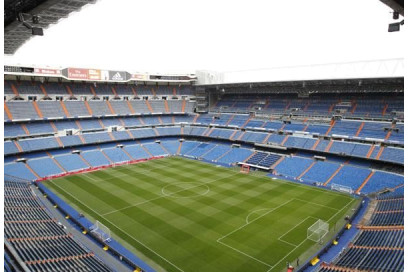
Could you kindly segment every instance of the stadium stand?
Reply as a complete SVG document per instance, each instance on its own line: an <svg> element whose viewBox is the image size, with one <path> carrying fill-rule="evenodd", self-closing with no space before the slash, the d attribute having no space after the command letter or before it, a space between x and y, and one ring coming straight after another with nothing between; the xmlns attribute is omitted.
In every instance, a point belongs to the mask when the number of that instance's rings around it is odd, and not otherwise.
<svg viewBox="0 0 408 272"><path fill-rule="evenodd" d="M300 157L292 157L290 158L286 158L279 164L275 167L275 171L279 174L285 176L295 178L297 177L311 165L313 161L312 160Z"/></svg>
<svg viewBox="0 0 408 272"><path fill-rule="evenodd" d="M5 206L4 229L5 240L16 250L24 263L31 271L111 271L111 269L104 264L91 252L72 238L72 236L61 228L57 223L48 213L46 209L32 192L29 184L15 181L8 181L7 178L4 182L4 202Z"/></svg>
<svg viewBox="0 0 408 272"><path fill-rule="evenodd" d="M404 207L403 203L404 199L403 191L403 187L399 186L394 189L390 192L379 195L376 200L374 210L367 224L359 226L359 232L353 240L341 254L331 263L322 263L319 268L319 272L346 271L403 271L404 263L404 240L403 219Z"/></svg>
<svg viewBox="0 0 408 272"><path fill-rule="evenodd" d="M400 95L387 97L381 94L325 95L312 94L306 98L300 98L293 94L258 94L249 96L240 94L220 94L218 101L205 112L195 113L199 103L187 96L195 97L195 91L190 86L134 86L118 84L58 83L18 82L5 80L5 94L15 99L17 91L24 101L5 99L5 174L33 180L80 170L161 156L180 155L230 167L243 163L285 179L329 188L334 184L350 187L355 194L371 195L388 190L394 191L378 197L375 209L369 221L360 229L359 233L343 254L330 264L322 264L319 271L346 271L350 269L392 271L400 269L402 262L403 210L401 190L395 187L403 185L403 176L399 174L404 162L403 150L404 140L403 118L392 119L404 110ZM46 246L71 245L68 237L64 237ZM44 87L48 96L63 95L63 101L43 100L45 93ZM36 96L38 101L27 101L27 95ZM86 256L87 264L99 265ZM22 242L13 242L14 247L22 246ZM34 241L31 245L42 246L41 242ZM337 120L333 115L342 115Z"/></svg>

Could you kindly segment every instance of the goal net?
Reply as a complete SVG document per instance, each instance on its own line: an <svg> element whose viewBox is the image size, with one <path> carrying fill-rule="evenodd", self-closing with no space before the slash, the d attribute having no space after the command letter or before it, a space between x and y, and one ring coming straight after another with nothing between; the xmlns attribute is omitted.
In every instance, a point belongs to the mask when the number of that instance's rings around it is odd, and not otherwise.
<svg viewBox="0 0 408 272"><path fill-rule="evenodd" d="M250 172L250 166L245 164L242 164L241 167L241 171L239 172L247 174Z"/></svg>
<svg viewBox="0 0 408 272"><path fill-rule="evenodd" d="M332 184L331 187L331 189L336 191L352 194L353 192L353 191L351 187L338 184Z"/></svg>
<svg viewBox="0 0 408 272"><path fill-rule="evenodd" d="M315 242L321 242L322 240L329 231L329 225L328 223L320 219L317 221L311 226L307 229L307 238Z"/></svg>
<svg viewBox="0 0 408 272"><path fill-rule="evenodd" d="M97 221L96 222L93 226L90 227L90 232L97 236L102 242L108 241L109 243L111 236L109 228L102 224L101 222Z"/></svg>

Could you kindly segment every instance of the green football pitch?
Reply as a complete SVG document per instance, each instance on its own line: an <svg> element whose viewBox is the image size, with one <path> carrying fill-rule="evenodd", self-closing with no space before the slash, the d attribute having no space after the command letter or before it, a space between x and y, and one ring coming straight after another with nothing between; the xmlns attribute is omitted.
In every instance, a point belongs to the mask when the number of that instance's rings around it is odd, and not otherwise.
<svg viewBox="0 0 408 272"><path fill-rule="evenodd" d="M347 195L290 182L270 178L260 174L241 174L238 169L230 169L179 157L170 157L127 166L121 166L104 170L60 178L45 182L45 185L92 220L98 220L110 229L112 236L158 271L283 271L288 261L296 265L297 257L301 263L317 251L322 245L307 238L307 229L319 219L329 222L331 230L325 237L326 241L344 225L344 215L350 215L360 200Z"/></svg>

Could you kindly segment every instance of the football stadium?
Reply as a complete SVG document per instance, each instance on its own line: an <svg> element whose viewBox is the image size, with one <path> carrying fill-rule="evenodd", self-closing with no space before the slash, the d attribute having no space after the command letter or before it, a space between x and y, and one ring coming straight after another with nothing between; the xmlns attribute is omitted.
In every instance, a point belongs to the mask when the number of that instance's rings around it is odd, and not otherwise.
<svg viewBox="0 0 408 272"><path fill-rule="evenodd" d="M125 69L4 63L4 271L192 271L309 271L332 272L355 271L404 271L404 60L400 58L385 59L291 66L279 68L231 71L197 70L193 73L137 72ZM12 1L5 1L4 54L11 56L33 40L46 38L48 26L70 21L71 13L81 13L84 6L88 9L97 8L99 1L80 0ZM394 21L403 15L403 1L382 1L384 12L392 11ZM389 31L394 32L403 22L390 24Z"/></svg>

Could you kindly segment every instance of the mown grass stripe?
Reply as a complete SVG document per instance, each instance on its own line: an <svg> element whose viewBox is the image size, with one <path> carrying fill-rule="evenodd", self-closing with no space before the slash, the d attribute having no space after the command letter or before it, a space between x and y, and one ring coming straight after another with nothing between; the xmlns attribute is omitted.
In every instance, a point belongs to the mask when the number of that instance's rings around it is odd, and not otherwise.
<svg viewBox="0 0 408 272"><path fill-rule="evenodd" d="M331 225L335 225L357 202L348 196L298 184L277 180L273 180L267 177L241 174L234 170L218 167L202 162L176 157L172 157L126 166L122 166L80 176L72 176L44 183L87 215L109 227L116 237L126 245L133 247L139 256L157 263L152 265L158 270L177 271L264 271L272 267L271 271L281 271L285 266L285 261L294 259L312 248L315 244L306 240L294 248L295 242L302 241L303 225L298 223L308 217L314 217L330 220ZM251 212L262 209L270 210L277 207L290 199L294 199L288 207L280 209L261 220L253 222L250 230L243 229L241 234L236 236L232 235L222 240L227 246L217 243L217 239L247 223L246 219ZM175 197L162 195L163 186L176 184L169 192L176 192ZM206 184L210 190L205 196L200 195L202 182ZM280 241L278 237L291 229L295 230L285 235L285 241ZM118 211L122 206L127 209ZM269 267L257 260L267 263ZM116 197L109 197L113 193ZM345 206L344 210L337 210Z"/></svg>

